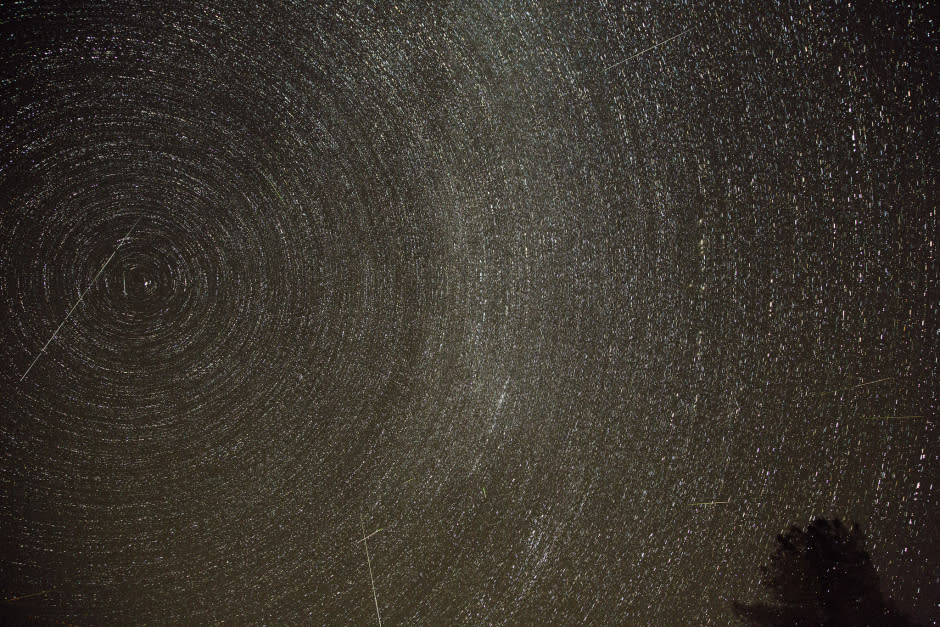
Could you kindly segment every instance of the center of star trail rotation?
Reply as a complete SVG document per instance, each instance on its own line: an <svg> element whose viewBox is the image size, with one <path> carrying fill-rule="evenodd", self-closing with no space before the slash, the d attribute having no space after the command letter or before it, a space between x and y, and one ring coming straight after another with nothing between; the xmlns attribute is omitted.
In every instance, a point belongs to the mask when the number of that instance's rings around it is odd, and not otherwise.
<svg viewBox="0 0 940 627"><path fill-rule="evenodd" d="M342 2L150 3L127 1L67 8L36 0L0 6L0 303L3 335L0 344L0 618L87 624L730 624L733 600L759 603L758 564L780 530L821 517L859 521L882 581L902 609L924 622L931 618L937 539L928 522L935 503L937 214L931 199L936 98L927 86L938 48L925 3L881 6L869 14L851 5L737 3L717 10L685 4Z"/></svg>

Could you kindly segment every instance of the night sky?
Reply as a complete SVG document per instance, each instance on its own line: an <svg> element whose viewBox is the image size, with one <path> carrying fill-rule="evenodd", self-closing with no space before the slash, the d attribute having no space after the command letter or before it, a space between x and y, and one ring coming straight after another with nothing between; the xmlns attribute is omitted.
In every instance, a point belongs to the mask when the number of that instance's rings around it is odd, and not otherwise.
<svg viewBox="0 0 940 627"><path fill-rule="evenodd" d="M511 2L247 2L61 3L5 0L0 9L0 610L42 624L513 624L736 625L729 602L764 600L759 571L781 530L822 515L860 523L886 594L922 623L940 618L937 407L940 294L937 257L938 29L927 2L768 2L703 3Z"/></svg>

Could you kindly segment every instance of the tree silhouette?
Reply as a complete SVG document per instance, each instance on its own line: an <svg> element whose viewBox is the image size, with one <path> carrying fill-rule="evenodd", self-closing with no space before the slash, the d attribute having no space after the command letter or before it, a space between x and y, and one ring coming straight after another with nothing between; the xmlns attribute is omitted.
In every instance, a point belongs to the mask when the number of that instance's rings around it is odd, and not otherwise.
<svg viewBox="0 0 940 627"><path fill-rule="evenodd" d="M770 591L776 602L747 604L736 601L732 603L735 613L753 627L841 627L845 626L906 627L915 625L901 613L892 602L881 595L879 578L870 556L864 548L864 536L856 523L848 530L838 518L831 521L818 517L804 530L794 526L787 532L777 536L777 545L766 566L762 567L762 585Z"/></svg>

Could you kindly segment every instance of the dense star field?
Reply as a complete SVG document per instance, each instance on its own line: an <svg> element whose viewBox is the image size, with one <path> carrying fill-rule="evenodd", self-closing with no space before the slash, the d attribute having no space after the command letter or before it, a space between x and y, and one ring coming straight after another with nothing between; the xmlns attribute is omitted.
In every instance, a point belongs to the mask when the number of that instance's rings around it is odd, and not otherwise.
<svg viewBox="0 0 940 627"><path fill-rule="evenodd" d="M925 622L938 618L937 367L940 296L937 259L938 31L926 2L737 2L718 9L697 3L517 2L247 2L61 3L8 0L0 8L0 604L3 615L48 624L532 624L735 625L729 602L763 600L759 570L780 531L822 515L860 523L883 587L909 615Z"/></svg>

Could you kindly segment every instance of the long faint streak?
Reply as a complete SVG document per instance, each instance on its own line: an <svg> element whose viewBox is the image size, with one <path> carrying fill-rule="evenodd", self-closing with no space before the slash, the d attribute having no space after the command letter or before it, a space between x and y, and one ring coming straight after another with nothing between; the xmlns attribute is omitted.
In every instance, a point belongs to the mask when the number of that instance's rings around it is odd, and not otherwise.
<svg viewBox="0 0 940 627"><path fill-rule="evenodd" d="M10 603L42 595L46 594L49 591L42 591L28 594L2 600L0 603Z"/></svg>
<svg viewBox="0 0 940 627"><path fill-rule="evenodd" d="M694 29L696 27L691 27L667 39L646 48L636 53L629 57L607 67L603 70L606 72L646 53L670 42L684 35Z"/></svg>
<svg viewBox="0 0 940 627"><path fill-rule="evenodd" d="M357 543L360 542L364 542L369 538L377 534L383 530L384 529L380 528L378 529L367 536L357 541Z"/></svg>
<svg viewBox="0 0 940 627"><path fill-rule="evenodd" d="M830 394L835 394L841 392L849 391L887 381L895 379L893 377L885 377L883 378L866 382L852 386L828 391L819 394L816 396L824 396Z"/></svg>
<svg viewBox="0 0 940 627"><path fill-rule="evenodd" d="M381 627L382 623L379 608L373 574L371 566L371 560L366 540L377 532L372 533L368 537L365 533L364 524L360 515L361 528L363 535L362 539L367 557L367 561L370 577L370 581L373 593L378 623L379 627Z"/></svg>
<svg viewBox="0 0 940 627"><path fill-rule="evenodd" d="M701 502L693 503L692 506L705 506L721 504L728 504L730 503L729 499L724 501L717 501Z"/></svg>
<svg viewBox="0 0 940 627"><path fill-rule="evenodd" d="M55 339L78 305L82 303L84 298L87 293L95 284L102 273L114 257L117 251L125 242L133 230L142 218L138 218L126 233L124 237L120 239L116 248L99 270L91 282L80 295L76 302L68 312L65 318L39 352L21 377L20 382L24 380L32 368L51 343Z"/></svg>
<svg viewBox="0 0 940 627"><path fill-rule="evenodd" d="M265 173L264 176L281 202L283 203L285 202L273 180Z"/></svg>

